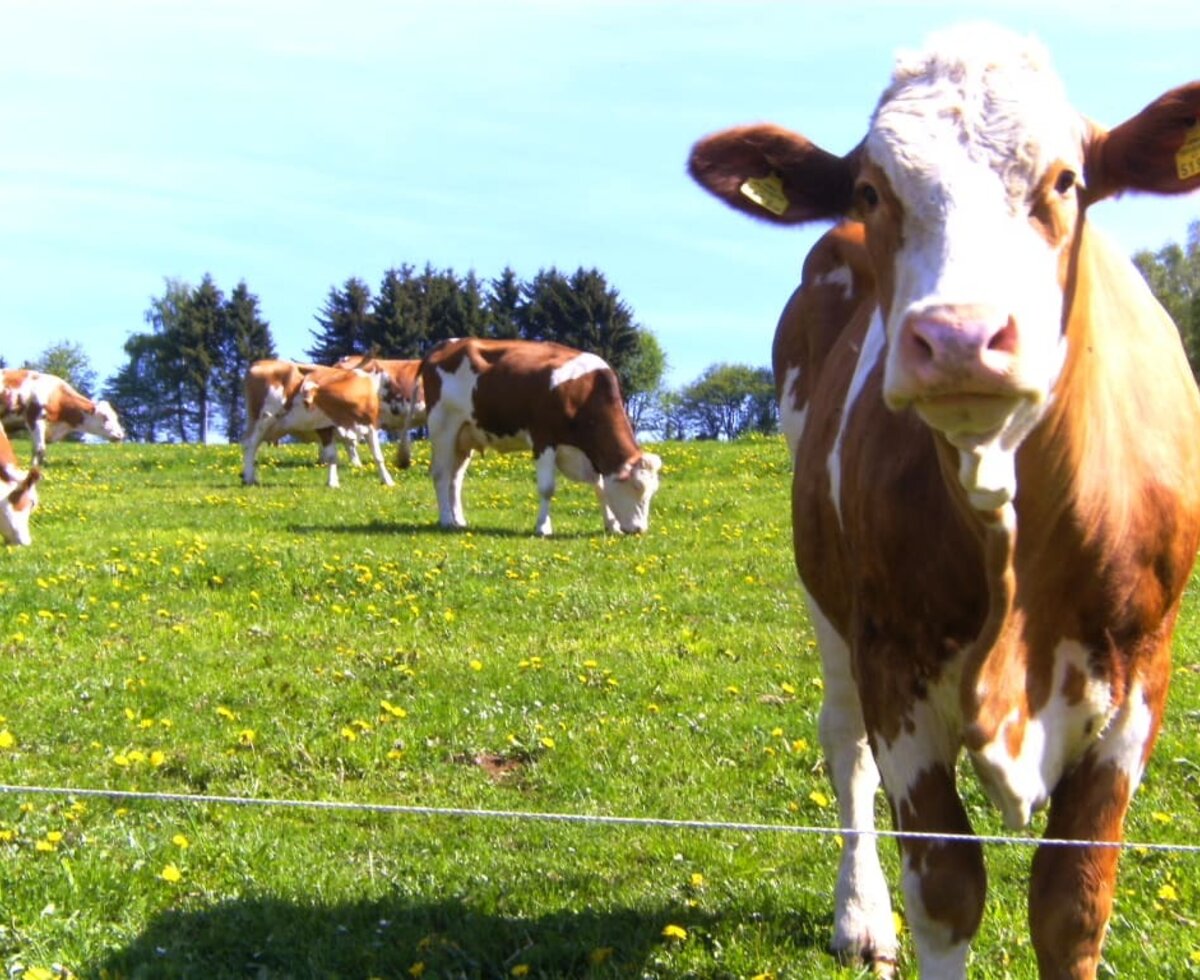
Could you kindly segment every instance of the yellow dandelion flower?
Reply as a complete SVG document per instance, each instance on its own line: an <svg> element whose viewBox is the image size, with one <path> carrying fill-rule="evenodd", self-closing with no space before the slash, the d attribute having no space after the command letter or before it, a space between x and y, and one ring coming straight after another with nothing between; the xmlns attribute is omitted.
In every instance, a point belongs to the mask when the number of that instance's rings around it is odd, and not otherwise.
<svg viewBox="0 0 1200 980"><path fill-rule="evenodd" d="M703 874L696 872L691 874L691 883L693 887L699 888L704 886L705 882Z"/></svg>
<svg viewBox="0 0 1200 980"><path fill-rule="evenodd" d="M24 980L56 980L56 975L52 970L38 966L27 968L21 975Z"/></svg>
<svg viewBox="0 0 1200 980"><path fill-rule="evenodd" d="M352 728L348 726L343 726L340 731L341 736L346 740L352 742L356 741L358 738L358 733Z"/></svg>
<svg viewBox="0 0 1200 980"><path fill-rule="evenodd" d="M59 831L51 831L46 834L46 840L53 844L56 844L62 841L63 837L63 833Z"/></svg>
<svg viewBox="0 0 1200 980"><path fill-rule="evenodd" d="M172 843L180 849L186 849L190 846L190 842L186 836L182 834L176 834L171 839Z"/></svg>
<svg viewBox="0 0 1200 980"><path fill-rule="evenodd" d="M556 745L555 741L552 737L546 736L541 739L541 745L547 749L554 749Z"/></svg>
<svg viewBox="0 0 1200 980"><path fill-rule="evenodd" d="M685 928L675 924L668 924L663 929L661 935L665 938L679 940L681 941L686 940L688 934Z"/></svg>
<svg viewBox="0 0 1200 980"><path fill-rule="evenodd" d="M217 707L215 710L217 715L227 720L231 721L236 719L235 713L227 707L222 705Z"/></svg>
<svg viewBox="0 0 1200 980"><path fill-rule="evenodd" d="M796 688L791 684L786 682L782 682L780 686L782 691L786 694L790 695L794 695L796 692Z"/></svg>
<svg viewBox="0 0 1200 980"><path fill-rule="evenodd" d="M166 754L161 750L155 750L150 753L149 759L150 765L156 768L165 764L166 760Z"/></svg>
<svg viewBox="0 0 1200 980"><path fill-rule="evenodd" d="M48 840L43 839L37 841L35 844L35 850L39 852L53 852L56 848L56 844Z"/></svg>
<svg viewBox="0 0 1200 980"><path fill-rule="evenodd" d="M824 793L819 790L814 790L809 795L809 799L818 806L823 808L829 806L830 802L829 797Z"/></svg>
<svg viewBox="0 0 1200 980"><path fill-rule="evenodd" d="M605 946L594 949L589 953L589 961L592 965L597 966L603 965L613 956L614 948Z"/></svg>
<svg viewBox="0 0 1200 980"><path fill-rule="evenodd" d="M251 747L255 744L257 735L255 730L247 728L242 730L238 734L238 742L240 746Z"/></svg>
<svg viewBox="0 0 1200 980"><path fill-rule="evenodd" d="M1152 819L1161 824L1170 824L1173 820L1172 815L1161 811L1156 811L1151 813Z"/></svg>
<svg viewBox="0 0 1200 980"><path fill-rule="evenodd" d="M182 880L183 875L179 868L173 863L168 863L159 874L160 879L172 884L177 883Z"/></svg>
<svg viewBox="0 0 1200 980"><path fill-rule="evenodd" d="M1179 896L1173 885L1169 884L1164 884L1158 891L1157 895L1160 900L1171 902L1177 901Z"/></svg>
<svg viewBox="0 0 1200 980"><path fill-rule="evenodd" d="M120 767L128 767L131 763L128 757L123 754L115 754L112 760L114 764Z"/></svg>
<svg viewBox="0 0 1200 980"><path fill-rule="evenodd" d="M784 734L784 730L780 727L775 727L771 732L771 737L781 738Z"/></svg>
<svg viewBox="0 0 1200 980"><path fill-rule="evenodd" d="M517 964L510 970L510 975L514 977L524 977L528 975L530 971L530 968L528 964Z"/></svg>
<svg viewBox="0 0 1200 980"><path fill-rule="evenodd" d="M426 969L424 962L418 961L411 966L408 971L409 975L415 978L423 977Z"/></svg>
<svg viewBox="0 0 1200 980"><path fill-rule="evenodd" d="M478 672L483 670L483 664L480 660L476 659L472 659L469 664L471 670Z"/></svg>
<svg viewBox="0 0 1200 980"><path fill-rule="evenodd" d="M0 731L0 749L10 749L15 747L16 741L15 736L9 731L7 729Z"/></svg>

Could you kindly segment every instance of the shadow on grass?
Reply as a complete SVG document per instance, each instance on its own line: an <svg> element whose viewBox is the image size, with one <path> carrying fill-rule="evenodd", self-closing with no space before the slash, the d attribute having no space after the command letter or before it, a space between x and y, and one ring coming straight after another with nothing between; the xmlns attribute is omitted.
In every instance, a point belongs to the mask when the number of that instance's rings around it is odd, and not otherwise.
<svg viewBox="0 0 1200 980"><path fill-rule="evenodd" d="M136 978L224 978L411 977L499 980L513 976L513 967L527 966L529 977L546 978L641 976L735 977L742 973L721 968L722 935L740 926L694 909L679 908L564 911L533 919L482 913L454 898L436 902L399 896L360 903L330 906L302 905L270 898L247 898L196 911L172 911L161 914L133 942L90 967L89 974ZM829 930L822 914L783 913L754 924L769 932L787 936L797 948L825 950ZM665 948L681 940L664 939L663 930L668 923L687 929L686 944L700 944L675 962L687 959L688 967L669 965L674 955Z"/></svg>
<svg viewBox="0 0 1200 980"><path fill-rule="evenodd" d="M443 528L435 521L427 523L400 522L372 520L368 523L307 525L291 524L285 529L291 534L335 534L339 533L401 535L413 535L419 533L441 533L447 536L471 534L483 537L541 540L532 530L496 527L474 524L466 528ZM572 531L562 532L556 531L552 537L545 540L580 540L602 537L605 532L598 530L593 532Z"/></svg>

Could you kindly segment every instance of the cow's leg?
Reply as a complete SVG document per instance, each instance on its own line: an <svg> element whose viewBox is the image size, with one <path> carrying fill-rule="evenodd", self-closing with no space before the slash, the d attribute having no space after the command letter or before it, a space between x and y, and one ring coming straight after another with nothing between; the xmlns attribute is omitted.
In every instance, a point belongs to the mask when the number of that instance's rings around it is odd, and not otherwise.
<svg viewBox="0 0 1200 980"><path fill-rule="evenodd" d="M47 425L45 419L40 416L29 421L28 427L30 432L33 453L32 458L33 466L45 466L45 450L47 438Z"/></svg>
<svg viewBox="0 0 1200 980"><path fill-rule="evenodd" d="M340 481L338 471L338 462L337 445L334 428L324 428L316 431L320 441L319 462L328 467L327 486L331 488L340 488Z"/></svg>
<svg viewBox="0 0 1200 980"><path fill-rule="evenodd" d="M347 458L348 464L355 468L360 468L363 464L358 449L357 436L348 436L343 439L343 443Z"/></svg>
<svg viewBox="0 0 1200 980"><path fill-rule="evenodd" d="M367 426L367 436L368 446L375 462L382 482L385 486L393 486L394 482L386 466L378 436L378 430L373 426Z"/></svg>
<svg viewBox="0 0 1200 980"><path fill-rule="evenodd" d="M1033 860L1029 905L1031 933L1041 977L1080 980L1095 978L1100 959L1101 949L1111 911L1118 865L1118 850L1114 847L1044 846L1040 847ZM1136 682L1125 703L1106 730L1104 736L1055 787L1045 834L1048 838L1120 842L1125 814L1157 734L1166 695L1165 681L1151 694Z"/></svg>
<svg viewBox="0 0 1200 980"><path fill-rule="evenodd" d="M550 536L552 532L550 513L551 501L556 487L557 455L555 447L549 447L543 451L536 461L537 484L540 501L539 511L534 533L541 536Z"/></svg>
<svg viewBox="0 0 1200 980"><path fill-rule="evenodd" d="M952 727L960 675L948 670L939 683L925 686L923 697L911 704L897 726L876 724L875 712L887 712L895 723L895 704L864 707L880 774L899 830L911 833L969 835L972 829L956 789L955 766L959 742ZM963 980L970 943L981 921L986 889L986 878L981 847L977 842L901 838L900 847L907 919L916 949L922 980ZM886 691L890 688L868 669L860 679L860 693ZM872 662L868 652L860 658L860 665Z"/></svg>
<svg viewBox="0 0 1200 980"><path fill-rule="evenodd" d="M256 458L258 449L265 438L273 420L269 417L261 415L249 429L243 439L243 461L242 482L246 485L257 485L258 481L256 467Z"/></svg>
<svg viewBox="0 0 1200 980"><path fill-rule="evenodd" d="M463 480L472 452L458 448L453 439L434 445L431 473L437 495L439 511L439 523L444 527L465 527L466 523L461 498Z"/></svg>
<svg viewBox="0 0 1200 980"><path fill-rule="evenodd" d="M824 695L819 720L819 734L838 803L840 826L854 832L844 836L835 897L835 916L832 949L839 958L874 964L878 975L887 975L896 960L897 940L887 883L880 864L875 835L875 799L880 779L867 737L857 688L851 673L848 646L810 597L808 604L822 659Z"/></svg>

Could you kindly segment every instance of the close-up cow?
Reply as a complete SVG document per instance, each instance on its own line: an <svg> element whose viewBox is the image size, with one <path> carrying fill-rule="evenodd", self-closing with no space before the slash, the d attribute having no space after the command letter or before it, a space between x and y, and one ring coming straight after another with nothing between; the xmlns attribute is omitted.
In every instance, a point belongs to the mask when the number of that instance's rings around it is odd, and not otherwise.
<svg viewBox="0 0 1200 980"><path fill-rule="evenodd" d="M624 408L616 375L600 357L554 343L513 340L462 339L442 342L423 359L421 370L432 456L431 471L437 495L440 524L445 527L466 527L461 488L473 452L486 450L507 451L531 449L536 463L540 507L535 526L537 535L551 535L550 503L555 490L556 472L594 487L607 531L639 534L648 528L651 500L658 487L661 459L639 448ZM408 424L402 436L401 457L407 457Z"/></svg>
<svg viewBox="0 0 1200 980"><path fill-rule="evenodd" d="M1110 130L1073 110L1041 44L999 29L973 25L936 34L922 51L901 53L860 143L841 157L778 125L748 125L708 135L693 147L689 172L705 188L738 211L782 225L842 221L815 245L776 332L774 371L793 464L794 555L818 636L825 678L820 734L846 835L835 898L834 949L890 973L898 952L889 895L875 849L873 800L881 777L898 831L968 836L973 831L956 786L956 764L963 751L1009 827L1024 827L1034 811L1049 807L1045 838L1106 843L1121 841L1126 812L1158 735L1167 694L1172 630L1200 537L1200 401L1175 327L1127 259L1087 219L1091 205L1126 192L1177 195L1200 186L1200 168L1184 167L1184 148L1200 123L1200 81L1168 91ZM1112 908L1119 851L1112 847L1042 844L1032 862L1028 913L1040 974L1057 978L1095 977ZM984 908L987 875L978 842L915 837L900 840L905 908L923 978L961 978Z"/></svg>
<svg viewBox="0 0 1200 980"><path fill-rule="evenodd" d="M11 545L29 545L32 540L30 529L30 517L38 502L37 484L41 475L37 466L27 471L18 466L11 442L0 426L0 538Z"/></svg>

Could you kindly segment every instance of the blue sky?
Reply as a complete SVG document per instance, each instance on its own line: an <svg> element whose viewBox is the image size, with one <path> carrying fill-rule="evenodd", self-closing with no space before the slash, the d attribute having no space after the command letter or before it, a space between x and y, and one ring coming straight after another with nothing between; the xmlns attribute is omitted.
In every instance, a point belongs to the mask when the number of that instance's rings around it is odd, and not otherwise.
<svg viewBox="0 0 1200 980"><path fill-rule="evenodd" d="M242 278L257 296L283 356L302 357L330 287L357 275L376 288L385 269L408 261L493 277L509 264L524 278L547 266L599 268L667 350L671 384L685 384L716 360L766 365L775 321L818 230L783 230L752 222L710 199L686 178L684 160L696 137L734 123L770 120L788 125L840 154L857 142L890 70L894 49L919 44L930 30L963 18L996 20L1045 40L1077 108L1107 126L1124 120L1165 89L1200 76L1200 3L867 3L639 2L284 0L0 0L0 353L15 365L63 339L82 344L102 381L121 366L125 338L147 328L142 316L169 276L195 284L208 272L227 294ZM1099 205L1091 215L1129 251L1183 240L1188 223L1200 217L1200 194L1178 199L1127 198Z"/></svg>

